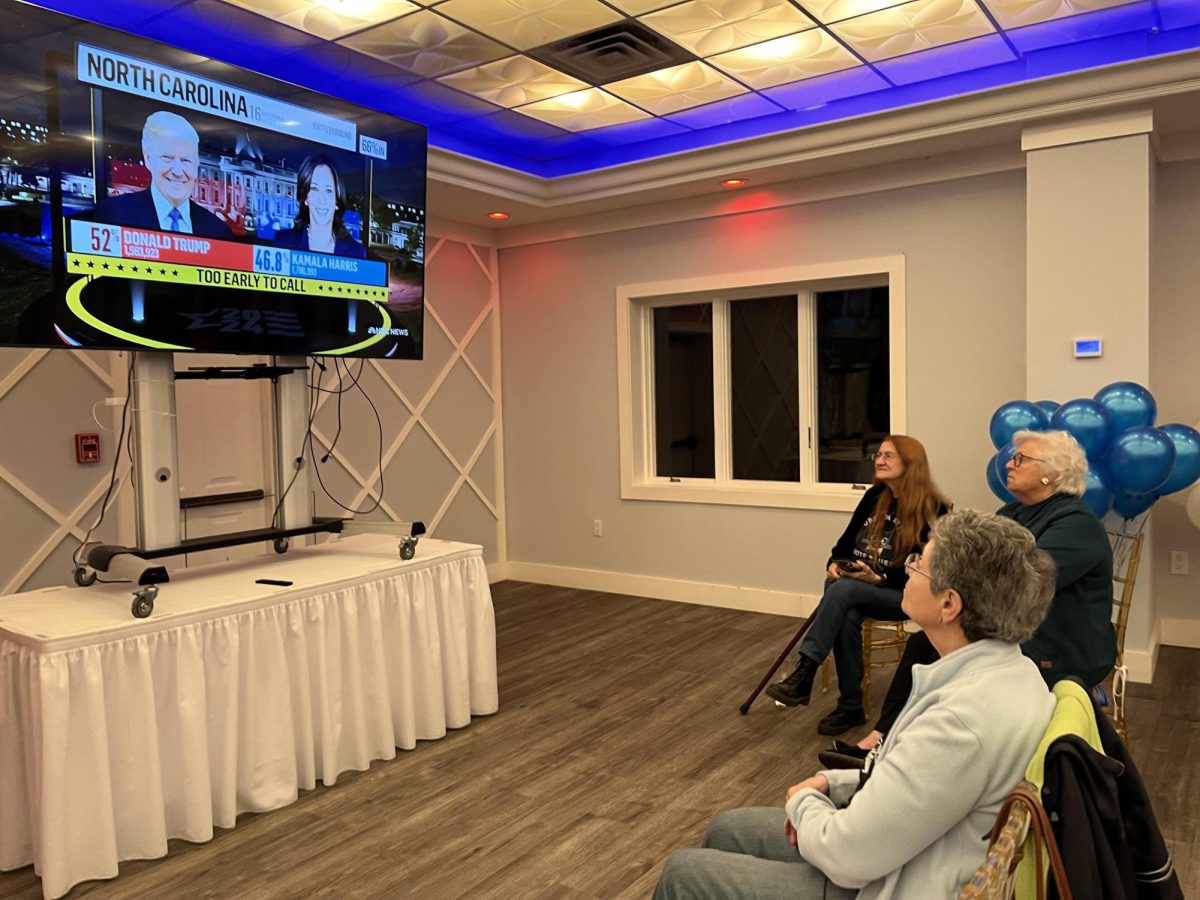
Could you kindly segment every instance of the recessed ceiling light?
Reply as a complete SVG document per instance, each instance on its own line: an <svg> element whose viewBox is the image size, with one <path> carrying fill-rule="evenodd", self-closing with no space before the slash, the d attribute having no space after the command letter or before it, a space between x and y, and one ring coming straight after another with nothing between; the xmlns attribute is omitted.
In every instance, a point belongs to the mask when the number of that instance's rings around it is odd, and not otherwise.
<svg viewBox="0 0 1200 900"><path fill-rule="evenodd" d="M488 218L495 220L504 220L509 218L509 214L505 212L501 211L494 211L489 213L488 214Z"/></svg>
<svg viewBox="0 0 1200 900"><path fill-rule="evenodd" d="M748 179L740 178L731 178L724 180L720 183L722 187L731 189L743 187L749 183Z"/></svg>

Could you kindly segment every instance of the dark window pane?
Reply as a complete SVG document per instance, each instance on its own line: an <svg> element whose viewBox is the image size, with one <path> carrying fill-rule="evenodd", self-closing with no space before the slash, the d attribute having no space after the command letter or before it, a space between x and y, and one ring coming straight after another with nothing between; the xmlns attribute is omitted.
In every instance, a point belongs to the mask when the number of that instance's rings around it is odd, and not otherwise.
<svg viewBox="0 0 1200 900"><path fill-rule="evenodd" d="M738 301L730 303L732 469L734 479L745 479L796 482L800 478L799 457L797 322L797 298L789 296Z"/></svg>
<svg viewBox="0 0 1200 900"><path fill-rule="evenodd" d="M874 476L872 453L890 430L890 394L888 290L885 286L858 290L823 292L816 295L819 459L818 479L822 482L870 483Z"/></svg>
<svg viewBox="0 0 1200 900"><path fill-rule="evenodd" d="M661 477L693 477L712 478L715 474L713 387L712 308L711 303L654 308L654 358L656 474Z"/></svg>

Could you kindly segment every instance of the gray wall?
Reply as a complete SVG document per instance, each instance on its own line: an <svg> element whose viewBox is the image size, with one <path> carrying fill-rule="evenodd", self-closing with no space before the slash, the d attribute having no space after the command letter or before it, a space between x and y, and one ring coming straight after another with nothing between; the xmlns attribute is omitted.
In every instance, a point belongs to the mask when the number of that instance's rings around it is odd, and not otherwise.
<svg viewBox="0 0 1200 900"><path fill-rule="evenodd" d="M1181 422L1200 428L1200 269L1197 241L1200 234L1200 160L1160 165L1157 181L1157 214L1153 262L1155 276L1150 318L1151 386L1159 405L1159 422ZM1191 646L1200 645L1200 555L1200 529L1187 517L1186 504L1200 489L1194 488L1159 500L1151 512L1152 555L1142 563L1150 568L1157 612L1161 619L1191 620ZM1169 575L1169 551L1184 550L1191 554L1191 575ZM1173 643L1176 635L1163 633L1163 642ZM1200 497L1194 497L1192 506L1200 508Z"/></svg>
<svg viewBox="0 0 1200 900"><path fill-rule="evenodd" d="M1024 395L1025 189L1023 172L1012 172L783 208L501 250L500 254L509 560L806 593L818 593L827 550L844 525L846 514L620 500L614 293L618 284L902 254L907 265L908 431L926 442L937 481L961 505L995 508L982 471L992 451L987 435L989 415L1000 402ZM592 537L592 520L604 520L604 537Z"/></svg>

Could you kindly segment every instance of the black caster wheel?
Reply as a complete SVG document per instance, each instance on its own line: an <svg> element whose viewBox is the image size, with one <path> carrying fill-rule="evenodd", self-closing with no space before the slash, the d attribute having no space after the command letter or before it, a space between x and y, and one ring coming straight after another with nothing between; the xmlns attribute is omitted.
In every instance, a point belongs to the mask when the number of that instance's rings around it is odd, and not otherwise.
<svg viewBox="0 0 1200 900"><path fill-rule="evenodd" d="M132 613L135 618L146 618L150 616L154 608L154 595L140 592L135 594L132 606Z"/></svg>
<svg viewBox="0 0 1200 900"><path fill-rule="evenodd" d="M399 548L399 554L401 559L406 561L414 558L417 542L412 537L401 541Z"/></svg>
<svg viewBox="0 0 1200 900"><path fill-rule="evenodd" d="M87 587L95 583L98 574L81 566L74 569L73 576L76 585L82 587Z"/></svg>
<svg viewBox="0 0 1200 900"><path fill-rule="evenodd" d="M276 553L281 554L286 553L289 547L289 540L285 537L273 539L273 547Z"/></svg>

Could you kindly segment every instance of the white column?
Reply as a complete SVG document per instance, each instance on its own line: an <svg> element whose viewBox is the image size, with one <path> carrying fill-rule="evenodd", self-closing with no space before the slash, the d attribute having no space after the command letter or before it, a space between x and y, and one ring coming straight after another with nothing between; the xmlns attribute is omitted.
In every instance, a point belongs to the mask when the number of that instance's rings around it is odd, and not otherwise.
<svg viewBox="0 0 1200 900"><path fill-rule="evenodd" d="M138 353L134 366L132 407L138 529L138 546L145 550L156 550L180 544L180 519L177 428L173 353L147 351Z"/></svg>
<svg viewBox="0 0 1200 900"><path fill-rule="evenodd" d="M1153 118L1150 110L1135 110L1031 127L1023 133L1022 145L1027 154L1027 198L1026 397L1032 400L1090 397L1103 385L1120 380L1135 381L1150 388L1149 324L1154 183ZM1135 680L1150 681L1158 643L1157 624L1150 590L1149 549L1147 541L1126 637L1126 659ZM1074 359L1073 341L1080 338L1102 338L1104 354L1098 358Z"/></svg>

